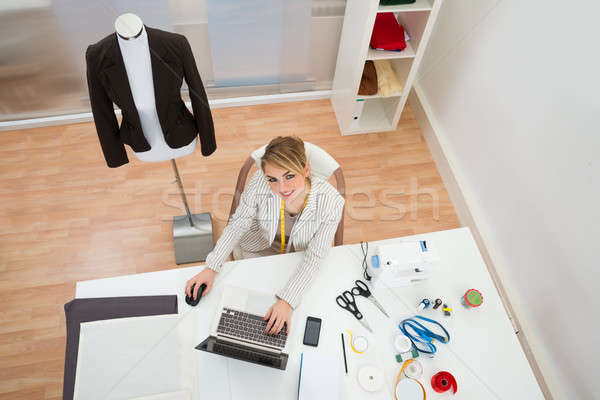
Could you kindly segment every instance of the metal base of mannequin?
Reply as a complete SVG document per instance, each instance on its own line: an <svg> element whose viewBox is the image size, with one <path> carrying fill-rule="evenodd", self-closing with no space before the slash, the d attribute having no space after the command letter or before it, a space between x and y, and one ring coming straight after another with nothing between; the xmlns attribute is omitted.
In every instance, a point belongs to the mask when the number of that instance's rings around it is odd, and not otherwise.
<svg viewBox="0 0 600 400"><path fill-rule="evenodd" d="M214 249L212 223L210 213L203 213L199 214L190 214L193 221L193 226L190 225L188 215L178 216L173 217L173 233L176 263L181 264L204 261L208 254Z"/></svg>

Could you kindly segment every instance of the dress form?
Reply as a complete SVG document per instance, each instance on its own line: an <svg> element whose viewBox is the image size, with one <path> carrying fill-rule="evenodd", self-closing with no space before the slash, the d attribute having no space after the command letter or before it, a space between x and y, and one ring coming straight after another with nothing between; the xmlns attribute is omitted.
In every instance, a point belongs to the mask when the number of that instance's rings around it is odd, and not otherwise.
<svg viewBox="0 0 600 400"><path fill-rule="evenodd" d="M188 145L178 148L172 148L166 143L157 113L149 45L146 31L140 18L133 14L122 14L115 22L115 28L132 95L142 127L143 135L151 146L150 150L143 152L134 152L135 156L142 161L151 162L170 160L190 154L195 150L198 142L198 136Z"/></svg>

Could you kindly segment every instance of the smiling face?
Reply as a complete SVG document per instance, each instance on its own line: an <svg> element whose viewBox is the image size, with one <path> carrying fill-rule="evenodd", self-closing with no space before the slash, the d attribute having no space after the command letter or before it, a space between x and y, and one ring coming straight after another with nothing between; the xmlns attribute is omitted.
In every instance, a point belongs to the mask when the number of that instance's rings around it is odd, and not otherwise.
<svg viewBox="0 0 600 400"><path fill-rule="evenodd" d="M310 176L310 167L307 163L305 170L302 174L291 170L281 168L267 162L264 167L264 173L272 191L278 195L287 202L291 202L306 191L306 177Z"/></svg>

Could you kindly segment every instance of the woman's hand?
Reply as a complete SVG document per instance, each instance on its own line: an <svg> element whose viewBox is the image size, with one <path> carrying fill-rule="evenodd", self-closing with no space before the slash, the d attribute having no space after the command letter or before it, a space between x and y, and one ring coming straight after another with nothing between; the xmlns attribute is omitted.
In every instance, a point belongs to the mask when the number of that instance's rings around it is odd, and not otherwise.
<svg viewBox="0 0 600 400"><path fill-rule="evenodd" d="M206 296L209 292L211 290L216 272L209 268L205 268L205 269L187 281L186 286L185 292L188 296L192 297L191 288L194 283L196 284L194 288L193 299L196 300L197 294L201 285L204 283L206 284L206 288L203 293L202 297Z"/></svg>
<svg viewBox="0 0 600 400"><path fill-rule="evenodd" d="M285 301L280 298L277 302L272 305L267 313L264 318L264 320L269 320L265 330L265 333L273 335L277 335L281 330L286 323L286 333L289 333L290 329L291 321L291 317L292 307Z"/></svg>

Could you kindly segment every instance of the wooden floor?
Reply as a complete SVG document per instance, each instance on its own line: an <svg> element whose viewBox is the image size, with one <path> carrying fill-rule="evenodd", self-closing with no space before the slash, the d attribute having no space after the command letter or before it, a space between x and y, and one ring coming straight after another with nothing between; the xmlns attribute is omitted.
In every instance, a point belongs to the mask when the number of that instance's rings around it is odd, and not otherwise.
<svg viewBox="0 0 600 400"><path fill-rule="evenodd" d="M171 218L183 212L169 162L143 163L130 154L130 164L110 170L103 160L93 122L70 125L0 133L0 313L0 399L61 399L65 345L65 322L63 305L74 297L76 281L176 268L173 251ZM239 168L250 152L275 136L293 134L324 148L339 162L344 171L348 193L346 207L345 244L455 228L459 222L428 149L410 109L406 109L396 132L340 137L332 107L327 100L221 109L213 111L219 149L207 159L198 152L177 161L193 212L211 211L215 222L215 232L218 238L226 221Z"/></svg>

